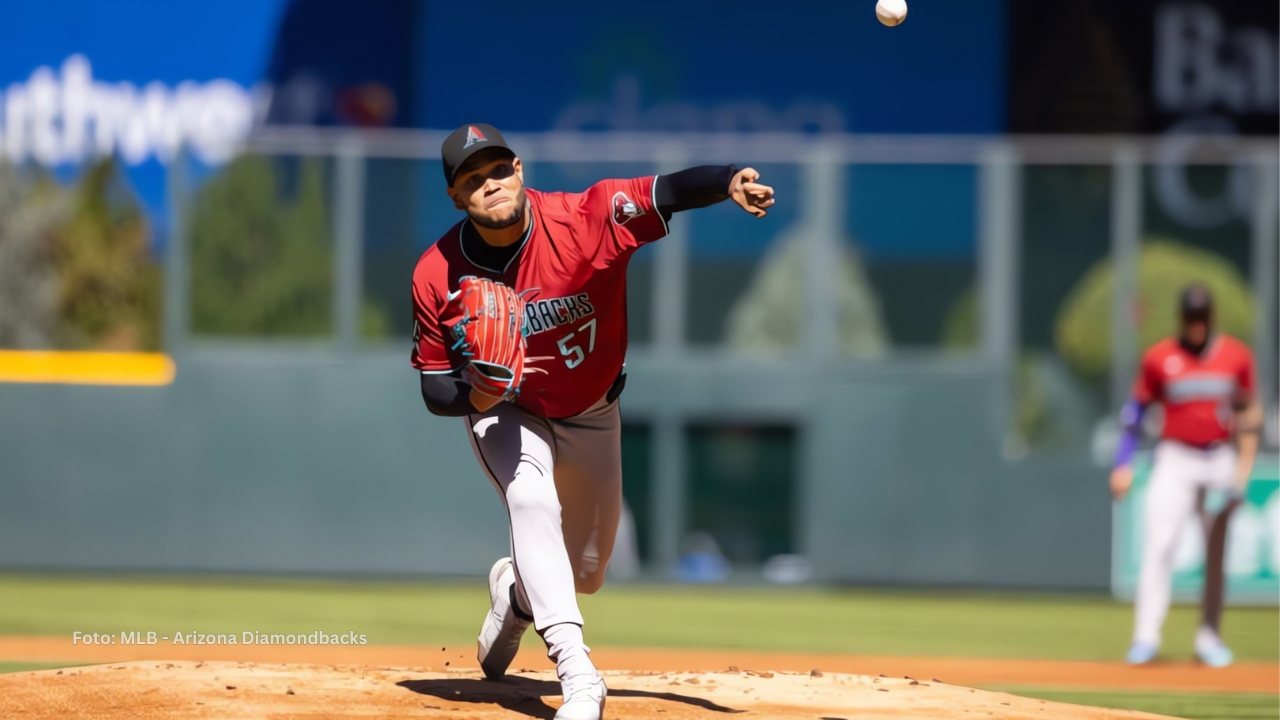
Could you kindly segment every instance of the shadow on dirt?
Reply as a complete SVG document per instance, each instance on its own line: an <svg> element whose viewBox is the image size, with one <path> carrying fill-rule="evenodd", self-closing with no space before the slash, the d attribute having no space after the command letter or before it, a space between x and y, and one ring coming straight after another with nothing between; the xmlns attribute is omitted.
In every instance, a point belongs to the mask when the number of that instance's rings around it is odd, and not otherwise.
<svg viewBox="0 0 1280 720"><path fill-rule="evenodd" d="M433 696L447 701L495 705L533 718L552 719L556 710L542 700L542 696L559 696L561 689L558 682L511 676L496 681L468 678L401 681L397 685L419 694ZM723 706L705 699L676 693L635 690L609 687L609 698L639 698L685 704L720 713L735 714L747 711Z"/></svg>

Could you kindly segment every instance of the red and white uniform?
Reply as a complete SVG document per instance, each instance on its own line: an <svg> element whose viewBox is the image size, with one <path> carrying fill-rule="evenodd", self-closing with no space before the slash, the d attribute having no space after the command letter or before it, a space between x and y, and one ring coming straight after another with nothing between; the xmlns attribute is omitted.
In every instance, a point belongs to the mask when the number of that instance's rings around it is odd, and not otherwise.
<svg viewBox="0 0 1280 720"><path fill-rule="evenodd" d="M411 363L422 372L445 372L463 367L464 359L451 349L445 325L453 322L445 301L464 275L494 278L526 294L528 326L526 366L544 369L547 374L527 373L516 403L500 402L487 412L466 416L473 451L507 506L519 598L532 613L539 632L564 623L583 625L575 592L594 592L601 584L615 544L622 509L621 426L618 404L606 396L622 369L627 345L626 268L635 249L666 234L666 223L654 204L655 177L601 181L582 193L550 193L526 188L532 225L506 268L480 266L465 251L483 242L466 219L454 227L421 256L413 275L412 290L416 327Z"/></svg>
<svg viewBox="0 0 1280 720"><path fill-rule="evenodd" d="M463 358L449 348L445 326L457 319L446 310L446 297L458 287L460 277L471 275L493 278L525 294L529 328L527 358L551 357L532 364L548 373L527 373L515 405L546 418L564 418L584 412L607 392L623 366L627 344L626 271L630 256L642 245L666 235L666 223L654 205L654 176L634 179L601 181L582 193L542 192L526 188L532 225L519 250L506 268L488 268L476 264L466 254L462 234L468 234L470 243L482 242L467 219L454 226L421 256L413 273L412 290L416 328L411 363L421 371L446 371L464 366Z"/></svg>
<svg viewBox="0 0 1280 720"><path fill-rule="evenodd" d="M1255 375L1252 354L1244 344L1230 336L1216 335L1200 355L1192 354L1182 347L1176 338L1168 338L1151 347L1145 354L1133 390L1133 397L1144 406L1157 401L1164 406L1165 414L1162 438L1202 448L1231 439L1235 408L1246 403L1255 392Z"/></svg>
<svg viewBox="0 0 1280 720"><path fill-rule="evenodd" d="M1162 403L1165 415L1161 441L1154 451L1154 461L1142 512L1143 549L1135 602L1134 642L1159 647L1162 627L1171 599L1171 586L1178 545L1184 531L1196 531L1198 494L1207 490L1229 491L1235 481L1237 458L1232 439L1235 409L1252 398L1255 391L1254 363L1249 349L1235 338L1217 334L1199 356L1187 351L1174 339L1165 339L1146 351L1133 390L1133 397L1141 404Z"/></svg>

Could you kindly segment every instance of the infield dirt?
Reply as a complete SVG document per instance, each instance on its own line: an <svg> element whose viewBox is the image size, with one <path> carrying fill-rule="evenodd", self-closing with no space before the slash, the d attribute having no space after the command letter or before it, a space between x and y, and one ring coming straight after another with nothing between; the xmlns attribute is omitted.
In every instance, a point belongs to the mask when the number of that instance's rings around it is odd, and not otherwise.
<svg viewBox="0 0 1280 720"><path fill-rule="evenodd" d="M437 672L413 668L228 662L140 662L0 675L0 717L11 718L238 718L307 719L330 718L451 718L481 720L552 717L560 701L558 684L552 673L521 671L499 681L483 680L477 670ZM1080 720L1161 717L1142 713L1069 705L990 692L929 680L829 673L788 673L737 669L703 673L605 672L610 689L607 718L689 720L735 716L789 720L793 718L990 718Z"/></svg>
<svg viewBox="0 0 1280 720"><path fill-rule="evenodd" d="M1130 667L1121 662L947 657L882 656L808 653L783 653L736 650L596 647L591 656L601 669L635 672L697 672L724 671L731 667L762 671L808 672L814 669L827 673L916 678L970 686L1016 685L1046 687L1204 692L1248 692L1280 694L1280 665L1267 662L1241 662L1225 669L1208 669L1189 662L1166 662L1138 668ZM476 668L475 646L365 645L344 646L284 645L74 645L68 636L0 636L0 661L79 664L138 661L229 661L286 664L403 667L442 672ZM551 669L544 650L528 640L515 660L514 668Z"/></svg>

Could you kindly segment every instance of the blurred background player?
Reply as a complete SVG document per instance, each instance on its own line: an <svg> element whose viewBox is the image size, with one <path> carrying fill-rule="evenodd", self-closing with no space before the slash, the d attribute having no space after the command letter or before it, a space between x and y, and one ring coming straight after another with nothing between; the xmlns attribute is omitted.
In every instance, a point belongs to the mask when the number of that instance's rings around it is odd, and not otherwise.
<svg viewBox="0 0 1280 720"><path fill-rule="evenodd" d="M1213 331L1213 300L1206 287L1192 284L1180 293L1180 336L1163 340L1145 352L1131 396L1122 411L1123 434L1110 480L1112 495L1122 500L1133 483L1132 459L1138 444L1144 411L1154 402L1164 406L1163 430L1157 446L1142 515L1143 548L1135 604L1135 630L1126 661L1136 665L1152 662L1159 652L1162 626L1170 604L1174 561L1181 530L1193 512L1199 513L1206 536L1202 620L1195 639L1195 654L1205 664L1219 668L1230 664L1234 656L1221 639L1220 628L1224 597L1223 571L1227 521L1243 499L1257 451L1262 412L1255 393L1254 364L1250 350L1238 339ZM1224 491L1228 500L1217 510L1206 509L1206 492L1212 490Z"/></svg>
<svg viewBox="0 0 1280 720"><path fill-rule="evenodd" d="M566 698L555 718L597 720L602 714L607 691L585 645L576 592L593 593L603 584L622 510L621 423L617 401L625 380L623 368L627 343L626 270L635 250L664 236L672 213L732 199L751 215L762 218L774 203L772 188L758 184L755 169L704 165L672 174L598 182L582 193L541 192L525 186L522 163L494 126L473 123L456 129L442 144L444 172L453 205L467 215L422 255L414 271L412 289L415 324L412 364L421 372L421 393L432 414L465 417L474 454L502 496L509 517L512 557L499 558L488 573L491 605L477 640L479 664L489 679L505 674L530 623L543 636ZM495 397L469 375L469 364L450 334L461 313L453 301L463 277L492 278L528 298L525 329L528 362L538 361L538 373L524 377L516 392Z"/></svg>

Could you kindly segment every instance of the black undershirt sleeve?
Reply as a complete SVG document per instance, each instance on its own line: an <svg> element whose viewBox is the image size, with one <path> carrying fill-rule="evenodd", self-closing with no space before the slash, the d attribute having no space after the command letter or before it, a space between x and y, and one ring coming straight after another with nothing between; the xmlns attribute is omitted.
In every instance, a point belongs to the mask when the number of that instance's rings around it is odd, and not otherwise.
<svg viewBox="0 0 1280 720"><path fill-rule="evenodd" d="M698 166L666 175L659 175L655 182L655 203L660 213L668 220L674 212L704 207L723 201L729 197L729 184L739 170L735 165L723 166Z"/></svg>
<svg viewBox="0 0 1280 720"><path fill-rule="evenodd" d="M477 412L470 402L471 385L455 374L433 373L435 374L421 374L421 393L430 412L436 416L457 417Z"/></svg>

